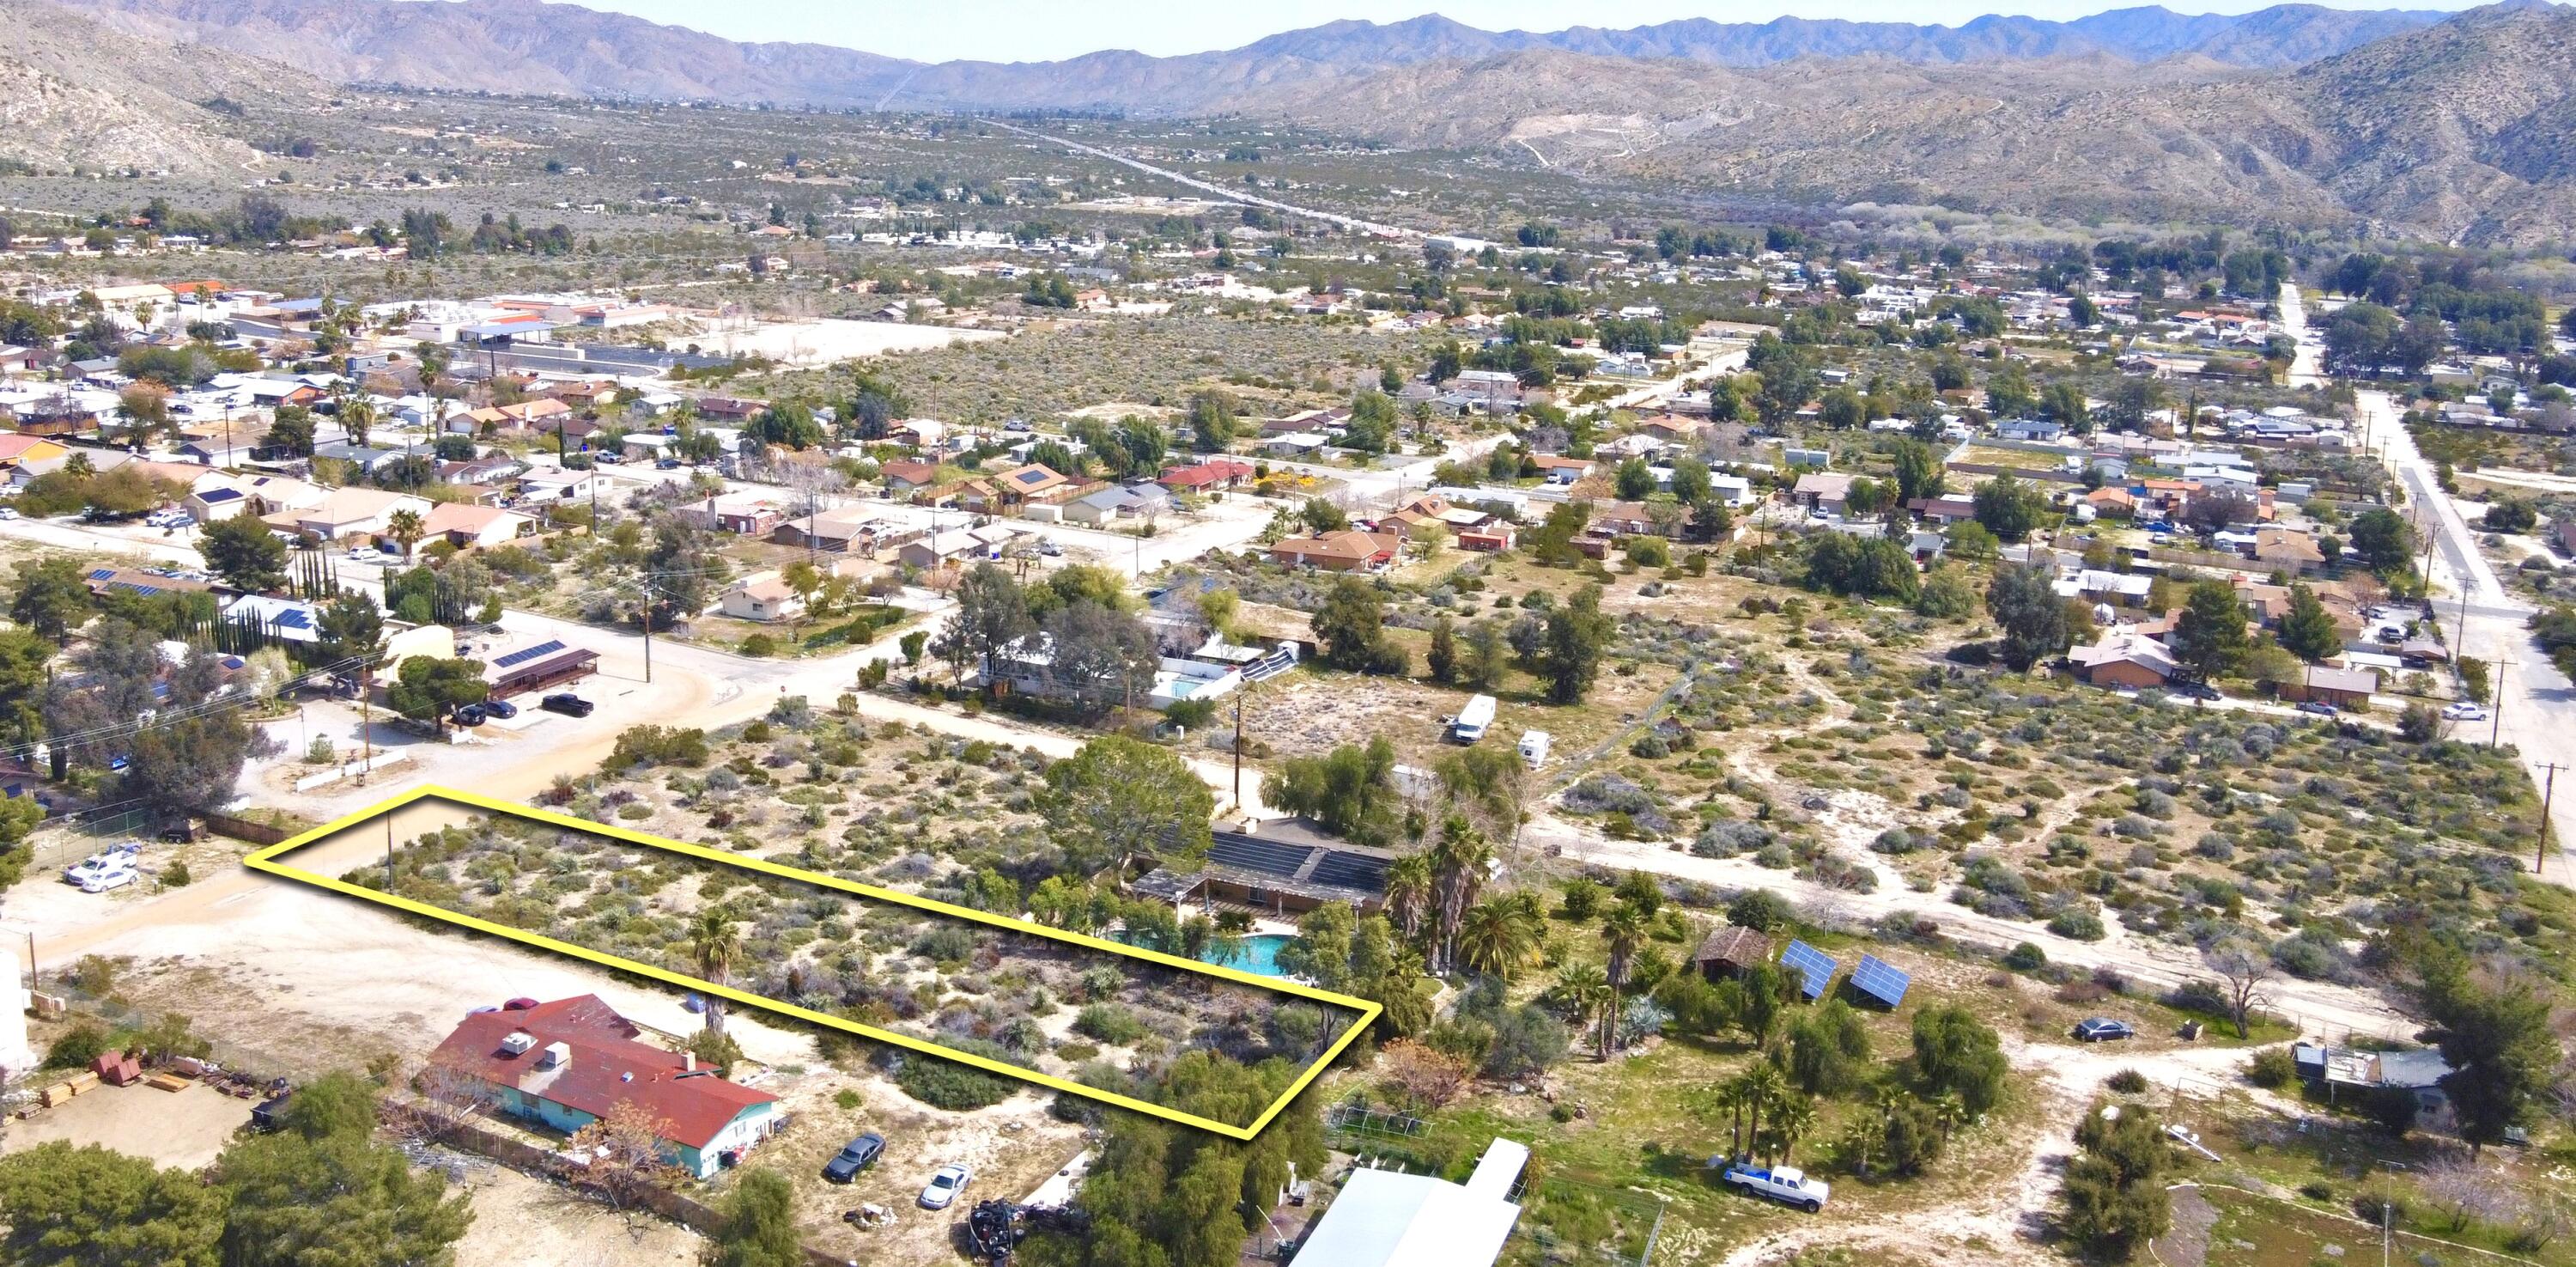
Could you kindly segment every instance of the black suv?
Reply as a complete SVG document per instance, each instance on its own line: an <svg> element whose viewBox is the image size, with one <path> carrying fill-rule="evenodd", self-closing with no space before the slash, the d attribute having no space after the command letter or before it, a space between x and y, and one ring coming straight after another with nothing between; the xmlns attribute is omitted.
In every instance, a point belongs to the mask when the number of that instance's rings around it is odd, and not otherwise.
<svg viewBox="0 0 2576 1267"><path fill-rule="evenodd" d="M860 1171L871 1166L877 1161L885 1146L885 1139L878 1133L868 1132L852 1140L823 1167L822 1175L827 1181L835 1183L850 1183Z"/></svg>

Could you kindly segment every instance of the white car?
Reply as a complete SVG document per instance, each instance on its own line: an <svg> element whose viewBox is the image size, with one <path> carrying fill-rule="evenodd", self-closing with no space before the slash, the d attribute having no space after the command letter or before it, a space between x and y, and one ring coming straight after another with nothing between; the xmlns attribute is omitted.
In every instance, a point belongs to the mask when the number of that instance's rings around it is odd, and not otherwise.
<svg viewBox="0 0 2576 1267"><path fill-rule="evenodd" d="M14 520L20 518L20 513L13 507L0 506L0 520Z"/></svg>
<svg viewBox="0 0 2576 1267"><path fill-rule="evenodd" d="M920 1194L918 1201L923 1208L936 1210L947 1208L971 1181L971 1171L963 1165L949 1164L938 1169Z"/></svg>
<svg viewBox="0 0 2576 1267"><path fill-rule="evenodd" d="M2477 704L2463 701L2451 704L2441 709L2441 715L2444 719L2458 721L2470 721L2485 720L2489 715L2486 709Z"/></svg>
<svg viewBox="0 0 2576 1267"><path fill-rule="evenodd" d="M103 893L135 883L140 875L131 865L121 865L98 872L78 885L84 893L96 894Z"/></svg>
<svg viewBox="0 0 2576 1267"><path fill-rule="evenodd" d="M351 549L346 556L352 563L371 564L380 562L389 557L376 548L363 546Z"/></svg>

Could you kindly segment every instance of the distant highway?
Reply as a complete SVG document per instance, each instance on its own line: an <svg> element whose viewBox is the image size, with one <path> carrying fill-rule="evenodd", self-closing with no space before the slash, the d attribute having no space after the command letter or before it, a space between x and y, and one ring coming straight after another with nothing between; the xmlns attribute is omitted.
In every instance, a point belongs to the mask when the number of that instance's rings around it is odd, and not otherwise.
<svg viewBox="0 0 2576 1267"><path fill-rule="evenodd" d="M1419 231L1289 204L1152 165L1109 150L1038 132L995 119L986 118L991 125L1018 134L1064 146L1074 151L1101 158L1190 187L1217 194L1232 202L1259 206L1336 224L1348 229L1388 237L1418 239L1425 236Z"/></svg>

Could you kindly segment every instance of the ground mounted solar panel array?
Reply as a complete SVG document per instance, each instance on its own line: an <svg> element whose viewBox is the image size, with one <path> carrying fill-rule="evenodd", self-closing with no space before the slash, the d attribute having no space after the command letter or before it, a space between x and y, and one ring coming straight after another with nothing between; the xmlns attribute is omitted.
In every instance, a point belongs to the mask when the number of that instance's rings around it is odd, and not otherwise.
<svg viewBox="0 0 2576 1267"><path fill-rule="evenodd" d="M1868 954L1864 954L1852 973L1851 982L1854 988L1892 1008L1900 1004L1910 985L1910 975Z"/></svg>
<svg viewBox="0 0 2576 1267"><path fill-rule="evenodd" d="M1785 967L1799 972L1802 976L1801 993L1810 1000L1821 998L1829 986L1839 967L1833 958L1802 941L1792 940L1782 952L1779 962Z"/></svg>

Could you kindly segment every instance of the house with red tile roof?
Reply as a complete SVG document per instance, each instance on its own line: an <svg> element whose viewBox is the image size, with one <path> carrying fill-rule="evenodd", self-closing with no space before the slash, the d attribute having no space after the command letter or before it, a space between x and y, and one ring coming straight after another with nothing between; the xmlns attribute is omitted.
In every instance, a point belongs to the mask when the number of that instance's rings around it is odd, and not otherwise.
<svg viewBox="0 0 2576 1267"><path fill-rule="evenodd" d="M697 1064L694 1056L639 1042L643 1030L594 995L582 995L522 1009L471 1014L433 1051L431 1066L452 1071L489 1090L500 1111L569 1134L628 1105L655 1121L667 1160L701 1179L714 1175L728 1155L738 1155L771 1134L784 1119L776 1096L727 1081Z"/></svg>
<svg viewBox="0 0 2576 1267"><path fill-rule="evenodd" d="M1221 487L1230 488L1255 475L1254 465L1236 459L1219 457L1165 471L1157 481L1173 493L1202 493Z"/></svg>

